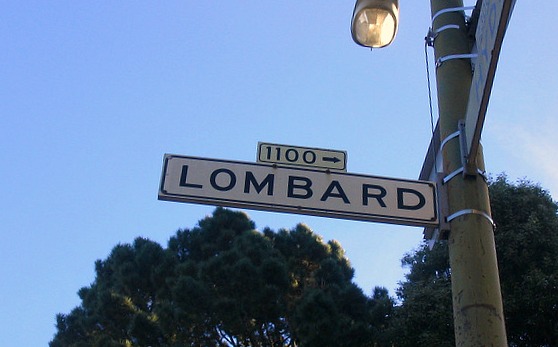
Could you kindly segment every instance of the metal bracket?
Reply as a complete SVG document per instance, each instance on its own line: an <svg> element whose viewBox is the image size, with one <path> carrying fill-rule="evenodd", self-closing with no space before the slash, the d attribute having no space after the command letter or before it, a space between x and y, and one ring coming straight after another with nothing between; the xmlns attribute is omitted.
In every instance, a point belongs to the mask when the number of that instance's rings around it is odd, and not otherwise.
<svg viewBox="0 0 558 347"><path fill-rule="evenodd" d="M459 120L458 124L458 128L460 133L460 142L461 160L462 164L464 176L475 176L479 171L476 166L476 165L469 163L468 158L468 154L466 134L466 128L464 120Z"/></svg>
<svg viewBox="0 0 558 347"><path fill-rule="evenodd" d="M455 138L459 138L460 151L461 157L461 162L462 166L446 176L442 179L443 184L445 184L460 173L463 173L464 177L480 175L487 182L486 172L479 169L475 166L468 163L465 127L465 122L461 119L458 124L458 128L459 130L451 134L442 141L440 147L440 151L451 140Z"/></svg>
<svg viewBox="0 0 558 347"><path fill-rule="evenodd" d="M465 209L449 215L449 208L447 187L447 183L452 179L460 174L467 177L479 175L487 182L486 173L474 166L467 166L466 136L465 131L465 122L461 119L458 123L458 130L450 134L442 140L439 147L439 151L443 151L443 149L451 140L458 139L459 143L462 166L457 169L446 176L442 173L438 173L436 184L438 189L438 201L440 220L438 227L432 228L425 228L424 233L424 239L427 240L429 248L432 249L437 241L447 239L450 231L450 222L460 216L467 214L476 214L485 217L494 227L494 222L488 213L473 209Z"/></svg>
<svg viewBox="0 0 558 347"><path fill-rule="evenodd" d="M437 33L434 33L432 29L433 28L429 28L427 35L425 37L425 42L427 46L432 47L434 46L434 42L437 36Z"/></svg>
<svg viewBox="0 0 558 347"><path fill-rule="evenodd" d="M462 119L458 123L458 130L453 133L449 135L441 142L440 147L440 151L442 151L445 145L452 139L459 138L460 151L461 155L461 162L462 166L453 172L449 174L441 181L445 184L454 177L461 173L465 176L474 176L479 173L486 181L485 173L479 170L475 166L468 165L467 156L466 144L465 123Z"/></svg>

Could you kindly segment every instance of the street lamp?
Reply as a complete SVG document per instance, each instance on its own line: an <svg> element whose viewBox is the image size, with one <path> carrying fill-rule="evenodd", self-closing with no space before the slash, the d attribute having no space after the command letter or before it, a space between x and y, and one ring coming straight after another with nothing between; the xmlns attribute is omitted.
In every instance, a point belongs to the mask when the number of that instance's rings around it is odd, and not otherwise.
<svg viewBox="0 0 558 347"><path fill-rule="evenodd" d="M397 32L399 13L399 7L398 0L357 0L353 13L351 25L351 31L353 39L359 45L372 48L380 48L389 45L393 40Z"/></svg>

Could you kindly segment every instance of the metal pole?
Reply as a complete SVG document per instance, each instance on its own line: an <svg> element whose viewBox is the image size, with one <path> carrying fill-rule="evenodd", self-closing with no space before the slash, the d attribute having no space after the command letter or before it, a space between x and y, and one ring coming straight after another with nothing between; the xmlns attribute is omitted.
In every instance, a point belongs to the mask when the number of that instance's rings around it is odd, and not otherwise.
<svg viewBox="0 0 558 347"><path fill-rule="evenodd" d="M457 174L446 182L449 208L450 232L448 241L452 283L452 293L456 346L507 346L506 336L492 222L490 218L490 209L487 182L479 175ZM453 55L470 53L470 44L466 31L463 11L439 12L447 9L463 7L463 0L431 0L431 9L434 22L432 28L434 32L441 28L447 28L438 34L434 43L436 60L443 58L436 71L437 81L440 133L442 141L459 130L459 123L465 116L472 76L470 60L466 58L445 59ZM459 137L447 142L442 150L444 176L449 178L452 173L459 172L460 167L464 170ZM479 147L476 164L480 169L484 168L482 147Z"/></svg>

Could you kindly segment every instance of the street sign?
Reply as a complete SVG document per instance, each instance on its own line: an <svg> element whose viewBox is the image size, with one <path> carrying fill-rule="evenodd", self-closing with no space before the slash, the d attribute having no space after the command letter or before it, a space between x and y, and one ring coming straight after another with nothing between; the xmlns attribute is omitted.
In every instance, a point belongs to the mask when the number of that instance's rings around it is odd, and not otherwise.
<svg viewBox="0 0 558 347"><path fill-rule="evenodd" d="M347 153L344 151L304 147L284 145L258 142L258 150L257 161L261 163L271 163L307 167L346 171L347 157Z"/></svg>
<svg viewBox="0 0 558 347"><path fill-rule="evenodd" d="M397 179L304 168L193 157L165 154L159 196L160 200L175 201L291 213L346 219L418 226L434 226L438 224L436 197L436 186L434 182Z"/></svg>
<svg viewBox="0 0 558 347"><path fill-rule="evenodd" d="M482 129L485 118L498 60L504 36L513 8L515 4L515 0L482 0L481 10L475 35L476 41L476 49L478 54L471 86L465 122L465 129L467 149L467 164L474 166Z"/></svg>

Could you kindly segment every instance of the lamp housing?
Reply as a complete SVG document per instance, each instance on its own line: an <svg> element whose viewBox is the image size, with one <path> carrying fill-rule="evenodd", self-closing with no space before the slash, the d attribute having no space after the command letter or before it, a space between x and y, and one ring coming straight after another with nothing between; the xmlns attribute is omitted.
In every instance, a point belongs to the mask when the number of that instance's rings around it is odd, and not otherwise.
<svg viewBox="0 0 558 347"><path fill-rule="evenodd" d="M380 48L389 45L394 39L397 33L399 17L399 0L357 0L353 13L351 24L351 32L353 40L359 45L372 48Z"/></svg>

